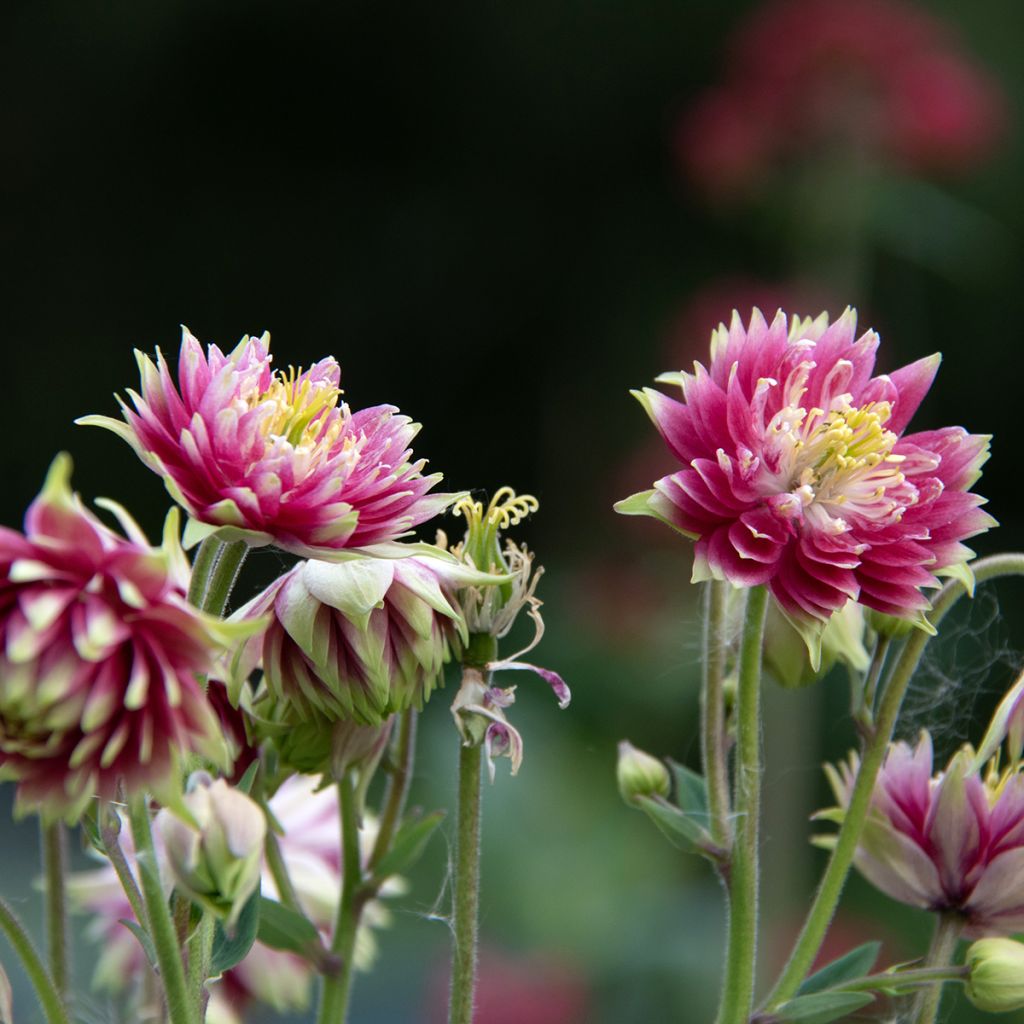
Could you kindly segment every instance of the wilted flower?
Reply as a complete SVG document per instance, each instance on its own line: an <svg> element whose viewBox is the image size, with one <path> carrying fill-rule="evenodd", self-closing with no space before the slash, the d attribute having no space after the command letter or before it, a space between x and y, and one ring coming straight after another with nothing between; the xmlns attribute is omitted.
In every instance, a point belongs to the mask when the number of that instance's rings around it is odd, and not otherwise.
<svg viewBox="0 0 1024 1024"><path fill-rule="evenodd" d="M831 326L825 313L812 321L777 314L770 327L756 309L746 329L735 312L729 329L721 326L712 337L710 368L662 375L658 380L682 387L684 403L648 388L635 393L683 468L616 506L622 513L655 516L696 541L694 579L722 578L742 586L765 584L814 650L824 621L849 600L928 626L922 614L930 605L919 588L938 586L937 574L970 575L965 562L974 554L960 542L995 523L980 507L985 500L969 491L987 458L988 438L954 427L903 436L903 432L931 385L940 359L932 355L887 375L872 377L878 336L870 330L856 340L856 314L849 309Z"/></svg>
<svg viewBox="0 0 1024 1024"><path fill-rule="evenodd" d="M19 781L18 805L74 820L94 795L111 798L120 779L130 791L157 786L176 778L178 755L194 751L220 764L226 759L216 719L196 676L209 670L224 641L240 631L196 610L186 600L190 569L179 544L177 511L168 516L162 547L152 548L125 510L111 502L97 502L117 518L128 539L99 522L70 490L71 459L60 454L52 465L43 489L26 514L25 535L0 527L0 777Z"/></svg>
<svg viewBox="0 0 1024 1024"><path fill-rule="evenodd" d="M621 741L618 746L617 777L620 794L627 803L633 802L639 796L653 797L658 796L667 797L670 790L670 777L667 768L663 762L636 748L627 741Z"/></svg>
<svg viewBox="0 0 1024 1024"><path fill-rule="evenodd" d="M474 582L462 588L457 595L470 632L468 649L463 654L463 677L451 710L465 746L484 745L492 782L495 757L508 756L514 776L523 760L521 734L509 723L504 711L515 702L515 687L502 688L491 685L491 673L506 670L527 670L540 676L551 686L563 710L572 698L568 687L558 673L517 659L537 646L545 629L535 591L543 567L534 568L532 553L508 539L502 546L501 531L519 523L525 516L539 507L536 499L529 495L517 496L510 487L499 488L485 510L483 504L463 497L452 510L467 520L464 539L451 548L451 554L469 568L482 570L489 576L491 585L485 588ZM524 608L534 624L534 636L528 645L514 656L499 659L497 641L507 635Z"/></svg>
<svg viewBox="0 0 1024 1024"><path fill-rule="evenodd" d="M854 861L860 871L871 883L896 900L936 912L955 912L963 916L967 936L1004 935L1024 930L1024 772L1011 769L1000 774L991 769L983 778L974 768L976 754L968 746L956 754L944 772L932 776L932 742L925 731L914 749L902 742L892 744L876 781L869 812ZM851 796L859 758L852 753L848 762L826 769L839 807L818 815L829 820L841 821Z"/></svg>
<svg viewBox="0 0 1024 1024"><path fill-rule="evenodd" d="M969 972L965 985L966 995L977 1008L987 1013L1002 1013L1024 1008L1024 945L1017 941L1006 938L984 938L969 946L965 959Z"/></svg>
<svg viewBox="0 0 1024 1024"><path fill-rule="evenodd" d="M437 557L415 555L403 558L356 557L340 563L309 561L298 564L235 615L239 622L271 614L266 632L247 641L237 652L232 670L236 693L255 666L262 662L264 682L273 699L286 705L291 719L346 719L377 726L388 716L411 707L421 708L440 676L452 650L468 642L467 625L454 593L462 585L490 586L499 581L459 564L438 550Z"/></svg>
<svg viewBox="0 0 1024 1024"><path fill-rule="evenodd" d="M323 941L329 941L341 886L339 847L340 824L336 786L317 790L318 778L294 775L283 783L269 802L270 811L284 833L278 838L282 857L303 911L320 932ZM105 859L102 868L71 874L68 891L75 909L94 915L86 933L102 945L94 981L95 986L116 994L131 990L136 1015L133 1019L148 1019L144 980L149 968L143 948L121 921L133 919L132 909L112 867ZM281 1012L299 1011L308 1007L315 969L309 962L298 955L269 948L257 941L244 959L210 987L209 1021L238 1021L246 1003L255 999ZM368 970L377 951L372 929L388 924L388 912L378 899L365 907L356 941L355 967ZM376 823L365 814L359 840L364 858L368 857L376 836ZM138 873L130 831L124 827L119 840L131 872ZM280 898L269 870L264 863L261 884L262 895L272 899ZM160 829L153 834L164 881L170 880ZM381 890L384 897L403 892L404 882L392 878Z"/></svg>
<svg viewBox="0 0 1024 1024"><path fill-rule="evenodd" d="M340 369L333 358L325 358L306 371L272 371L268 334L256 339L245 337L228 356L212 344L205 355L198 341L184 329L176 387L160 350L155 363L143 353L136 352L142 378L141 395L129 390L134 410L121 400L124 422L103 416L88 416L77 422L106 427L128 442L147 466L162 476L170 493L202 527L194 535L216 532L225 540L243 539L253 545L275 544L300 555L363 546L393 539L448 507L454 495L427 495L441 475L422 476L423 460L412 462L409 445L419 428L390 405L353 412L340 399Z"/></svg>
<svg viewBox="0 0 1024 1024"><path fill-rule="evenodd" d="M267 821L260 806L242 791L233 788L223 779L212 780L206 773L198 773L192 780L182 802L192 821L188 821L167 809L158 813L155 825L160 834L176 887L226 921L226 929L232 929L247 900L259 886Z"/></svg>

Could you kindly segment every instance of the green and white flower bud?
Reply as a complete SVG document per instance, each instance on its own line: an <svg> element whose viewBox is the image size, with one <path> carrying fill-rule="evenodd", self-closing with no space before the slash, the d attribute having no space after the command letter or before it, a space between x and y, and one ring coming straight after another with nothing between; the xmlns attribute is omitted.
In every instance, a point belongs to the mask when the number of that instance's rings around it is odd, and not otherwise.
<svg viewBox="0 0 1024 1024"><path fill-rule="evenodd" d="M618 746L617 779L620 792L626 803L633 803L639 797L667 797L670 790L670 775L663 762L636 748L627 741L621 741Z"/></svg>
<svg viewBox="0 0 1024 1024"><path fill-rule="evenodd" d="M967 997L980 1010L991 1013L1002 1013L1024 1008L1024 944L1008 938L986 938L975 942L968 949L965 961L969 971L965 987Z"/></svg>
<svg viewBox="0 0 1024 1024"><path fill-rule="evenodd" d="M782 687L795 688L809 685L823 678L837 662L862 672L866 671L871 661L864 643L865 625L863 608L851 600L829 618L820 635L821 652L820 663L816 671L812 665L805 639L794 627L772 600L768 610L765 629L764 651L765 667Z"/></svg>
<svg viewBox="0 0 1024 1024"><path fill-rule="evenodd" d="M247 900L259 886L266 827L265 815L257 803L240 791L232 788L222 779L211 781L207 773L196 773L190 781L189 790L183 797L184 807L194 821L188 822L174 815L167 809L160 811L156 823L162 838L176 887L224 920L226 929L231 930Z"/></svg>

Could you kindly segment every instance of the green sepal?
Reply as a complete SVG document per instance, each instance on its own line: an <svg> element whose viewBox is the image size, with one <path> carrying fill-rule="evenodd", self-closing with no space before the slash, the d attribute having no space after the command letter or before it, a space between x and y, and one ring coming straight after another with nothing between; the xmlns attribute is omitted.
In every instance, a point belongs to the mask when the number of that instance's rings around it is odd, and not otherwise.
<svg viewBox="0 0 1024 1024"><path fill-rule="evenodd" d="M655 825L659 828L674 845L681 849L706 855L715 848L710 834L705 826L708 820L708 815L699 813L686 813L660 797L636 796L633 801L634 805L644 811Z"/></svg>
<svg viewBox="0 0 1024 1024"><path fill-rule="evenodd" d="M667 758L666 761L673 777L675 785L675 801L681 811L687 814L707 815L708 810L707 783L703 776L687 767Z"/></svg>
<svg viewBox="0 0 1024 1024"><path fill-rule="evenodd" d="M209 973L211 979L219 977L225 972L240 963L249 952L257 937L259 926L261 899L259 892L255 892L249 899L236 919L234 928L230 936L222 923L217 923L214 937Z"/></svg>
<svg viewBox="0 0 1024 1024"><path fill-rule="evenodd" d="M844 983L863 977L870 973L876 962L882 944L876 940L863 944L834 960L806 979L798 990L797 996L819 993L827 989L840 987Z"/></svg>
<svg viewBox="0 0 1024 1024"><path fill-rule="evenodd" d="M865 992L824 992L814 994L799 996L787 1002L773 1012L771 1019L779 1024L826 1024L840 1019L873 1002L876 998L873 994Z"/></svg>

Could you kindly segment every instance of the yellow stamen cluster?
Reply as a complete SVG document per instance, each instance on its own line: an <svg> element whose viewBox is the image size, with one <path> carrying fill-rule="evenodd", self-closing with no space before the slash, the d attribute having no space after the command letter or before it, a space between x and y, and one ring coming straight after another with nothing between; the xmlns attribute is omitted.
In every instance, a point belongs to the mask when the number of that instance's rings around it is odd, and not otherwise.
<svg viewBox="0 0 1024 1024"><path fill-rule="evenodd" d="M465 517L468 530L481 527L485 523L489 527L501 530L516 525L539 508L539 501L531 495L526 494L517 496L511 487L504 486L494 494L485 512L482 502L476 501L467 496L459 500L452 508L453 515Z"/></svg>
<svg viewBox="0 0 1024 1024"><path fill-rule="evenodd" d="M324 440L333 442L341 428L340 421L329 425L327 439L321 436L325 420L337 405L342 389L325 382L312 381L291 365L286 373L276 372L269 387L255 399L254 405L265 406L271 410L261 421L260 428L265 437L278 437L296 447L304 444L311 445Z"/></svg>

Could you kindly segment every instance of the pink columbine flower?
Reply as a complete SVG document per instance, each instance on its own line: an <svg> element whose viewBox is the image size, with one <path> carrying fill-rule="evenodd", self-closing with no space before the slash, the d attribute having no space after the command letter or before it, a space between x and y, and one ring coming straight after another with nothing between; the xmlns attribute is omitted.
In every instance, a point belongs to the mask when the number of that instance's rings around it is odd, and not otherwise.
<svg viewBox="0 0 1024 1024"><path fill-rule="evenodd" d="M776 600L812 644L823 623L849 600L926 625L922 614L930 605L919 589L937 586L939 574L970 576L965 562L974 554L961 542L995 524L980 507L985 500L969 491L987 458L989 438L954 427L905 435L905 429L933 381L941 357L935 354L887 375L872 376L879 337L871 330L856 338L856 313L849 309L832 325L824 313L813 321L795 318L791 324L780 310L770 326L756 309L746 329L735 312L729 329L722 326L712 336L710 367L663 375L658 380L682 387L682 403L649 388L635 393L682 468L616 506L624 514L653 515L696 540L694 579L721 578L742 586L767 584Z"/></svg>
<svg viewBox="0 0 1024 1024"><path fill-rule="evenodd" d="M237 694L254 667L261 664L268 695L290 708L290 716L299 722L312 719L349 720L372 726L411 706L422 709L452 652L468 642L467 624L455 596L458 588L474 585L487 589L504 580L459 564L444 552L424 545L408 550L435 551L401 558L352 557L343 562L303 561L236 613L237 621L270 618L265 631L241 644L232 664L232 687Z"/></svg>
<svg viewBox="0 0 1024 1024"><path fill-rule="evenodd" d="M162 547L152 548L125 510L111 502L97 502L118 519L128 538L104 526L70 490L71 459L60 454L51 466L44 488L26 513L25 535L0 527L0 777L18 781L18 806L75 820L93 796L112 797L120 780L132 791L176 780L179 754L195 751L220 764L226 759L215 716L196 675L208 672L229 636L238 637L238 630L196 610L186 600L190 569L178 542L178 512L169 514Z"/></svg>
<svg viewBox="0 0 1024 1024"><path fill-rule="evenodd" d="M246 336L228 356L212 344L205 355L198 341L184 329L176 385L159 349L154 362L140 351L136 353L142 377L141 394L129 391L134 409L119 399L125 422L102 416L86 416L77 422L107 427L128 442L147 466L162 476L170 493L194 520L189 540L217 531L223 539L243 539L253 545L274 544L299 554L308 555L390 541L442 511L457 496L428 493L442 477L421 475L425 460L413 461L409 444L420 428L388 405L353 412L340 399L340 370L334 358L325 358L306 371L272 371L268 334L256 339Z"/></svg>
<svg viewBox="0 0 1024 1024"><path fill-rule="evenodd" d="M1009 934L1024 930L1024 774L1017 767L1000 774L991 770L983 777L976 769L976 754L967 746L955 755L944 772L932 775L932 742L925 731L914 749L902 741L891 745L876 782L869 813L854 861L869 882L896 900L936 912L954 911L964 916L968 937ZM848 763L826 769L839 806L818 816L840 821L850 800L859 758L852 753ZM823 846L835 841L830 837L819 844Z"/></svg>

